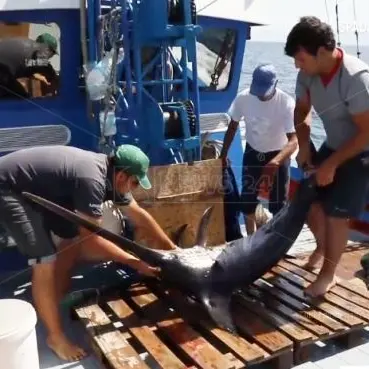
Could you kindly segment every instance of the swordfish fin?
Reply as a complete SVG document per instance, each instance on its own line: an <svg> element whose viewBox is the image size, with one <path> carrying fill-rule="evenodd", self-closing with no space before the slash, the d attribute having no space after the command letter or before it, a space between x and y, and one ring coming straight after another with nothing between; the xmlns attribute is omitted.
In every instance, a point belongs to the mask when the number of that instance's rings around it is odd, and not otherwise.
<svg viewBox="0 0 369 369"><path fill-rule="evenodd" d="M184 224L180 227L174 232L173 233L171 238L175 245L180 246L181 246L181 242L183 234L187 228L188 226L188 224Z"/></svg>
<svg viewBox="0 0 369 369"><path fill-rule="evenodd" d="M162 255L154 250L147 248L128 239L99 226L85 218L48 200L36 195L27 192L23 192L22 195L32 201L75 224L82 226L89 230L116 244L124 250L136 255L139 258L146 262L155 266L160 265L160 260L162 259Z"/></svg>
<svg viewBox="0 0 369 369"><path fill-rule="evenodd" d="M213 210L213 206L211 206L206 209L203 214L198 227L195 245L205 247L207 243L208 230L208 226L210 221Z"/></svg>
<svg viewBox="0 0 369 369"><path fill-rule="evenodd" d="M233 334L237 334L237 330L232 317L230 309L231 297L230 295L212 294L209 296L202 296L201 300L208 313L214 322L221 328Z"/></svg>

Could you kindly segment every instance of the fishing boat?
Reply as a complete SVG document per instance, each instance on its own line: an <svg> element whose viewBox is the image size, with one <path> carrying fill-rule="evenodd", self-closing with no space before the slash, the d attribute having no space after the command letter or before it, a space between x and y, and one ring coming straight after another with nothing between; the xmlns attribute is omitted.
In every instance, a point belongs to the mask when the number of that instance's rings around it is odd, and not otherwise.
<svg viewBox="0 0 369 369"><path fill-rule="evenodd" d="M151 173L155 180L165 174L166 182L152 181L161 188L153 206L151 194L139 192L134 197L148 209L168 233L185 221L192 226L183 243L191 245L199 216L210 203L222 204L223 198L217 193L205 200L198 194L215 187L212 175L220 176L217 160L217 144L222 141L229 119L226 112L237 94L245 55L253 27L262 26L266 23L252 15L257 2L252 0L232 1L232 7L224 0L162 0L158 1L136 0L3 0L0 5L0 37L24 37L35 39L46 32L57 40L58 52L50 61L56 82L46 87L37 77L18 81L30 95L29 100L10 95L0 101L0 154L38 145L69 145L110 154L116 144L131 143L140 146L150 157L153 169ZM37 324L37 339L40 368L175 368L179 367L218 368L239 368L254 365L288 368L313 359L308 354L310 349L323 341L336 347L333 337L353 338L355 332L369 324L369 294L354 273L360 271L359 260L366 250L365 245L354 242L359 238L362 242L369 233L367 211L352 223L353 241L343 259L343 269L347 272L339 286L327 298L325 305L308 304L301 295L303 286L316 277L315 271L304 271L299 258L284 260L251 289L246 291L237 305L241 337L234 337L216 328L193 306L187 306L182 297L154 286L142 285L135 275L125 268L109 264L82 267L73 277L73 291L62 307L68 334L80 343L86 335L94 343L91 355L79 363L67 364L57 359L45 344L42 325ZM1 240L0 269L1 277L0 298L30 299L30 272L22 255L18 253L12 241L3 229ZM237 182L240 187L244 136L238 131L229 154ZM209 237L209 245L225 242L223 207L218 205ZM307 227L290 252L294 255L316 247ZM293 162L291 195L301 179L301 172ZM75 323L68 319L72 300ZM107 301L102 291L116 294ZM207 160L200 160L207 147ZM83 297L76 306L74 296ZM163 214L163 208L170 210L170 216ZM265 193L261 199L268 201Z"/></svg>

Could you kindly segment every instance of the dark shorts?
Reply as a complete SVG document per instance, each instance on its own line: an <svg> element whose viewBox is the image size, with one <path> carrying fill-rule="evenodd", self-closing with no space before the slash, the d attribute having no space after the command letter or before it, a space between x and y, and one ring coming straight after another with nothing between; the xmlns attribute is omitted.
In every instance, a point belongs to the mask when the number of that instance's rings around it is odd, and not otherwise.
<svg viewBox="0 0 369 369"><path fill-rule="evenodd" d="M20 252L29 259L29 265L40 263L53 261L56 257L56 246L52 238L51 232L55 235L63 239L71 239L79 235L78 229L75 225L52 213L42 209L38 208L20 195L5 191L0 191L0 222L9 234L14 240Z"/></svg>
<svg viewBox="0 0 369 369"><path fill-rule="evenodd" d="M280 151L273 151L265 153L261 153L253 149L250 145L246 144L243 160L242 181L241 206L241 210L245 215L255 213L256 207L258 203L258 198L257 200L260 185L262 180L262 173L264 166L276 156ZM274 215L283 207L288 198L288 194L290 179L290 160L288 159L280 166L274 179L269 201L269 211Z"/></svg>
<svg viewBox="0 0 369 369"><path fill-rule="evenodd" d="M367 197L369 186L369 167L364 164L363 160L368 154L363 154L349 160L343 164L337 169L333 183L327 186L319 188L319 202L328 216L343 218L351 218L359 216L364 209L367 202ZM313 164L318 166L331 155L335 151L323 144L318 152L313 152Z"/></svg>

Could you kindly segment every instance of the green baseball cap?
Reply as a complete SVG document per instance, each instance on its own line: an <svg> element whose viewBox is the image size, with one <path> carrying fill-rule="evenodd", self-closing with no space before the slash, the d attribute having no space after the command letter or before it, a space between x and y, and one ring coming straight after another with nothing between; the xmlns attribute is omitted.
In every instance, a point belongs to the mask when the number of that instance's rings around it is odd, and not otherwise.
<svg viewBox="0 0 369 369"><path fill-rule="evenodd" d="M135 146L126 144L118 147L115 153L115 164L122 170L128 174L137 177L140 184L144 189L149 189L152 187L150 182L147 176L147 172L149 167L149 159L143 151L139 148Z"/></svg>
<svg viewBox="0 0 369 369"><path fill-rule="evenodd" d="M58 54L57 50L58 46L58 45L57 41L55 37L48 33L43 33L37 37L36 42L44 44L48 46L54 53Z"/></svg>

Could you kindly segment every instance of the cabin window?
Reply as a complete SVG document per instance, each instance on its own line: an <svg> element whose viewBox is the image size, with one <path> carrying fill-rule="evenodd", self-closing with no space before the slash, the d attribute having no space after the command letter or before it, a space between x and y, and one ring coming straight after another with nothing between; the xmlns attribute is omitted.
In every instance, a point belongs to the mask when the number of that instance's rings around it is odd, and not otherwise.
<svg viewBox="0 0 369 369"><path fill-rule="evenodd" d="M227 89L231 76L231 68L235 49L236 35L236 31L228 28L209 28L203 27L203 31L197 36L197 56L198 82L200 90L211 91L219 91ZM181 59L181 48L176 47L172 49L172 53L178 61ZM192 77L192 63L188 63L188 72L191 79Z"/></svg>
<svg viewBox="0 0 369 369"><path fill-rule="evenodd" d="M204 28L197 38L197 60L199 87L203 90L211 90L215 91L220 90L225 90L230 82L231 68L235 46L236 35L236 31L232 29L210 28Z"/></svg>
<svg viewBox="0 0 369 369"><path fill-rule="evenodd" d="M60 29L56 23L32 23L0 22L0 99L32 99L56 96L59 91L60 59Z"/></svg>

